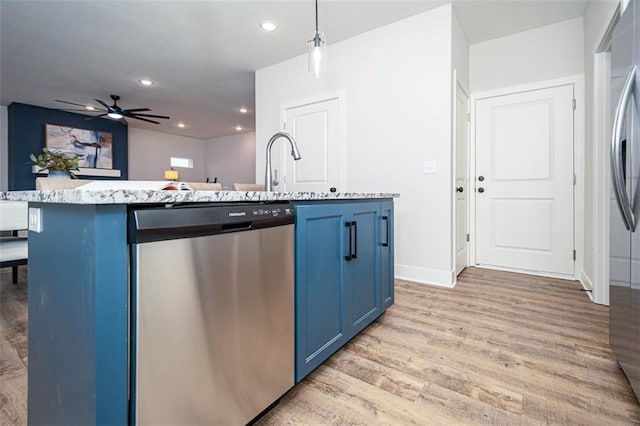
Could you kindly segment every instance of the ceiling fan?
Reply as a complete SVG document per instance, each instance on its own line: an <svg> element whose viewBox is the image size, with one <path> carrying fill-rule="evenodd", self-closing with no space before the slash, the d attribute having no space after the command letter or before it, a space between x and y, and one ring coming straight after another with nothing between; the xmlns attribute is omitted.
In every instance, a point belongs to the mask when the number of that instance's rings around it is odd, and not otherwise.
<svg viewBox="0 0 640 426"><path fill-rule="evenodd" d="M106 103L98 99L93 99L97 102L102 105L105 109L95 108L91 109L85 105L56 99L55 101L58 102L82 107L84 109L64 109L64 111L84 111L82 112L93 111L102 112L102 114L88 118L89 119L98 118L106 116L113 119L126 122L125 117L139 120L156 124L160 124L160 122L152 120L149 118L164 119L170 119L170 117L166 116L146 114L142 114L142 112L152 111L148 108L122 109L117 103L120 98L118 95L110 95L110 97L113 101L113 105L110 106Z"/></svg>

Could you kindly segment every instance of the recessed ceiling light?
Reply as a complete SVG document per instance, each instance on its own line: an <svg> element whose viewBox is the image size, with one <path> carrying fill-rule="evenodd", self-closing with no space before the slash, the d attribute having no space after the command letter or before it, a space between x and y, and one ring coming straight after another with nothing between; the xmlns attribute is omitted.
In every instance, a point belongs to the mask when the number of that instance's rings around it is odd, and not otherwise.
<svg viewBox="0 0 640 426"><path fill-rule="evenodd" d="M142 79L138 81L144 86L150 86L154 83L150 80L146 79Z"/></svg>
<svg viewBox="0 0 640 426"><path fill-rule="evenodd" d="M271 21L263 21L260 25L260 26L264 31L271 32L275 31L277 29L277 25L275 22Z"/></svg>
<svg viewBox="0 0 640 426"><path fill-rule="evenodd" d="M90 105L87 105L85 108L88 110L92 111L96 110L94 109L96 108Z"/></svg>
<svg viewBox="0 0 640 426"><path fill-rule="evenodd" d="M246 108L241 108L240 107L239 112L244 114L248 112L248 109Z"/></svg>
<svg viewBox="0 0 640 426"><path fill-rule="evenodd" d="M184 128L185 126L185 124L181 122L182 123L178 123L177 126L180 128Z"/></svg>
<svg viewBox="0 0 640 426"><path fill-rule="evenodd" d="M239 131L243 130L243 127L239 125L235 127L235 130Z"/></svg>

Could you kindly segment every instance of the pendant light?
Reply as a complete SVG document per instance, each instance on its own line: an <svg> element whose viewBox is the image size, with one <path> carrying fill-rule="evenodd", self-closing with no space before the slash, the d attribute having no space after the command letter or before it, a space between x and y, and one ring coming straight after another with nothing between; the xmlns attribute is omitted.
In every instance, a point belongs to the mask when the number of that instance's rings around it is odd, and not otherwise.
<svg viewBox="0 0 640 426"><path fill-rule="evenodd" d="M319 78L321 73L326 70L326 41L318 31L318 1L315 0L315 34L312 40L308 41L309 47L309 72L314 74L315 78Z"/></svg>

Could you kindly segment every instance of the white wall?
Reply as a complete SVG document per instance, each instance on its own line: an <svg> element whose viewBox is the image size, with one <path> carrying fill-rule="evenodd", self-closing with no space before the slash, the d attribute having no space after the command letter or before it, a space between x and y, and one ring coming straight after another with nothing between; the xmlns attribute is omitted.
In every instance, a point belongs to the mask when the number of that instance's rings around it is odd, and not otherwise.
<svg viewBox="0 0 640 426"><path fill-rule="evenodd" d="M465 34L459 22L454 9L452 19L452 65L457 74L457 79L461 84L464 90L469 94L470 90L469 78L470 76L470 64L469 60L470 52L470 48Z"/></svg>
<svg viewBox="0 0 640 426"><path fill-rule="evenodd" d="M194 163L194 169L182 168L176 168L179 172L179 180L184 181L205 182L205 141L198 139L133 128L129 127L128 132L128 165L129 169L127 177L131 180L164 180L163 171L170 168L170 157L192 158Z"/></svg>
<svg viewBox="0 0 640 426"><path fill-rule="evenodd" d="M223 187L231 189L233 183L263 183L264 177L257 180L255 172L256 168L256 137L254 132L240 134L227 136L211 139L205 142L205 175L211 179L211 183L216 176L219 182L223 184Z"/></svg>
<svg viewBox="0 0 640 426"><path fill-rule="evenodd" d="M4 191L8 190L8 110L6 106L0 106L0 191Z"/></svg>
<svg viewBox="0 0 640 426"><path fill-rule="evenodd" d="M261 179L265 162L264 153L266 143L271 135L282 128L280 110L282 105L338 91L345 93L346 174L344 191L398 192L402 195L396 202L396 276L420 282L450 285L452 281L451 200L451 33L452 9L450 4L368 32L328 46L327 72L317 81L307 73L307 57L300 56L256 72L256 180ZM424 160L436 160L438 173L428 175L422 174Z"/></svg>
<svg viewBox="0 0 640 426"><path fill-rule="evenodd" d="M581 74L584 70L584 48L583 21L581 17L555 24L476 44L470 46L470 88L473 93L489 90Z"/></svg>

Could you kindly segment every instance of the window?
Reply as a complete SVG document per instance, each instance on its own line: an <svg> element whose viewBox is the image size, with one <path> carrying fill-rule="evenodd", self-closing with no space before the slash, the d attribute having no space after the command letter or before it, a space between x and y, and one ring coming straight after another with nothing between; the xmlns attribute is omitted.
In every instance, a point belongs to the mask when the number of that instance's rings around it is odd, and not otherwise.
<svg viewBox="0 0 640 426"><path fill-rule="evenodd" d="M185 158L171 157L170 162L171 167L192 168L193 168L193 159L189 158Z"/></svg>

